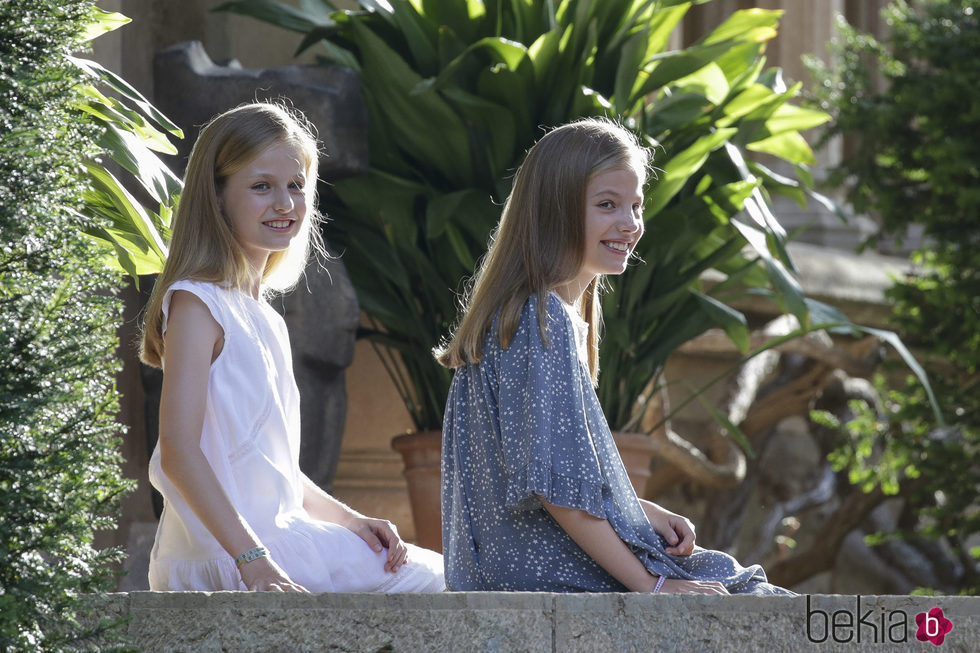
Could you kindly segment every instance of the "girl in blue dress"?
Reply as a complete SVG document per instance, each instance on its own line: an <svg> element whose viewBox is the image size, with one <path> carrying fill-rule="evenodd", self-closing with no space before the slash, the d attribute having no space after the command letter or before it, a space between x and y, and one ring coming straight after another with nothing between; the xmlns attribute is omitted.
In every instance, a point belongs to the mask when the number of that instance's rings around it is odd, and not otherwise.
<svg viewBox="0 0 980 653"><path fill-rule="evenodd" d="M442 364L455 369L443 425L442 472L443 545L447 587L452 590L579 591L628 591L712 594L745 593L768 594L791 593L768 583L761 566L743 567L728 554L696 547L693 525L685 518L635 496L594 391L598 375L599 292L603 275L623 273L643 230L642 205L649 155L632 133L608 119L584 119L549 131L529 152L518 172L489 250L473 280L461 320L450 341L435 353Z"/></svg>

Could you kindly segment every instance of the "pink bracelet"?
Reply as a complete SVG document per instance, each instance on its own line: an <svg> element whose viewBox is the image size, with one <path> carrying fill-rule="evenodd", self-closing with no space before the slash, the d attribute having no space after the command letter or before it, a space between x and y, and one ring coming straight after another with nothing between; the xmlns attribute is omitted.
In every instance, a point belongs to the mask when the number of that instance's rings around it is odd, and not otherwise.
<svg viewBox="0 0 980 653"><path fill-rule="evenodd" d="M665 581L666 577L662 575L659 577L655 587L652 593L659 593Z"/></svg>

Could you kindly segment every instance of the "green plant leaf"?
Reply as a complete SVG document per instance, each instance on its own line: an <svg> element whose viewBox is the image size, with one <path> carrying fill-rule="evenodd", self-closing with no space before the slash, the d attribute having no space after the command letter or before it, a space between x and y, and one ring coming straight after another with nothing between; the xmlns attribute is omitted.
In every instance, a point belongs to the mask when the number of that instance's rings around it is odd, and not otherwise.
<svg viewBox="0 0 980 653"><path fill-rule="evenodd" d="M827 123L832 118L827 112L795 106L790 104L781 104L766 122L766 127L771 135L777 135L789 131L804 131Z"/></svg>
<svg viewBox="0 0 980 653"><path fill-rule="evenodd" d="M104 83L126 101L133 103L163 129L179 138L183 138L183 132L161 112L154 107L148 100L126 81L108 69L93 61L75 57L67 56L66 60L70 61L86 72L99 83Z"/></svg>
<svg viewBox="0 0 980 653"><path fill-rule="evenodd" d="M468 134L466 128L449 105L431 90L412 95L411 91L421 82L421 77L407 65L401 57L365 26L355 21L351 30L358 40L365 74L370 75L370 94L376 117L385 116L389 123L390 130L402 148L414 158L435 165L446 178L460 185L472 177ZM439 125L439 129L433 130L428 127L433 124Z"/></svg>
<svg viewBox="0 0 980 653"><path fill-rule="evenodd" d="M711 44L732 41L746 41L758 43L764 42L776 37L780 18L784 14L783 10L769 10L757 8L741 10L735 12L704 39L704 44Z"/></svg>
<svg viewBox="0 0 980 653"><path fill-rule="evenodd" d="M439 237L445 232L446 226L456 215L467 198L480 193L471 189L467 189L435 197L427 204L426 213L426 238L433 239Z"/></svg>
<svg viewBox="0 0 980 653"><path fill-rule="evenodd" d="M445 66L437 77L421 81L412 91L412 95L417 95L424 92L443 89L465 64L470 61L475 53L482 51L490 55L491 59L505 66L511 70L516 71L525 58L527 53L526 49L521 44L497 37L487 37L469 46Z"/></svg>
<svg viewBox="0 0 980 653"><path fill-rule="evenodd" d="M321 14L302 10L288 4L274 0L233 0L214 7L212 11L234 13L252 17L268 22L288 30L305 33L317 28L328 28L332 22Z"/></svg>
<svg viewBox="0 0 980 653"><path fill-rule="evenodd" d="M129 234L138 234L147 245L149 251L154 251L162 262L166 257L167 247L160 234L157 226L142 206L113 175L97 164L89 162L86 167L98 191L103 193L102 198L106 205L111 206L117 216L114 221L118 229L128 229Z"/></svg>
<svg viewBox="0 0 980 653"><path fill-rule="evenodd" d="M749 331L746 317L740 312L710 296L693 290L693 294L710 319L723 329L740 353L746 353L749 349Z"/></svg>
<svg viewBox="0 0 980 653"><path fill-rule="evenodd" d="M648 196L644 208L645 215L656 215L677 193L686 184L688 179L703 165L712 151L722 146L737 130L731 128L718 130L699 139L684 151L672 156L665 166L654 189Z"/></svg>
<svg viewBox="0 0 980 653"><path fill-rule="evenodd" d="M81 36L81 40L85 42L91 41L107 32L113 31L132 21L130 18L122 14L103 10L97 7L92 7L91 12L91 18L85 27Z"/></svg>
<svg viewBox="0 0 980 653"><path fill-rule="evenodd" d="M412 54L416 68L422 76L427 76L437 73L439 66L439 59L436 44L438 40L438 29L430 22L425 20L410 2L394 2L392 6L394 23L404 37L407 45Z"/></svg>
<svg viewBox="0 0 980 653"><path fill-rule="evenodd" d="M104 133L100 143L117 163L134 175L155 201L162 204L170 203L173 197L181 192L182 183L162 161L143 145L143 141L130 132L119 129L111 123Z"/></svg>
<svg viewBox="0 0 980 653"><path fill-rule="evenodd" d="M713 418L723 429L726 434L734 440L746 453L750 458L755 458L755 454L748 439L742 431L725 415L709 402L705 398L703 392L696 392L694 395L705 409L709 412Z"/></svg>
<svg viewBox="0 0 980 653"><path fill-rule="evenodd" d="M631 100L635 101L658 90L674 81L687 77L709 64L720 55L727 51L734 44L727 42L693 46L684 50L657 54L650 58L644 68L647 72L641 74L644 78L639 84L635 85Z"/></svg>
<svg viewBox="0 0 980 653"><path fill-rule="evenodd" d="M710 62L694 72L671 83L672 93L697 93L704 97L712 104L718 105L724 102L730 91L730 86L727 78L721 68L715 62Z"/></svg>
<svg viewBox="0 0 980 653"><path fill-rule="evenodd" d="M802 164L815 165L817 161L811 148L802 135L796 132L787 132L747 144L746 149L757 152L770 154L795 164Z"/></svg>

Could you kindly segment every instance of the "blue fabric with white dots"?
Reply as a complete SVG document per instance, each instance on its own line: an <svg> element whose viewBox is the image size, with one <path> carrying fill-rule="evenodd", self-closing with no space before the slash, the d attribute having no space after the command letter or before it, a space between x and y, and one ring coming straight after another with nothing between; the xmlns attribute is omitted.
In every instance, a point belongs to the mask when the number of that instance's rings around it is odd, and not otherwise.
<svg viewBox="0 0 980 653"><path fill-rule="evenodd" d="M486 340L483 360L455 370L443 424L442 490L443 538L447 587L455 591L494 590L569 592L627 590L583 552L543 508L538 496L551 504L584 510L597 517L605 518L651 572L673 578L721 581L731 593L790 593L767 582L761 566L742 567L730 555L697 547L690 557L665 554L666 543L651 527L631 486L586 369L576 352L575 327L561 300L551 292L547 302L547 346L540 335L537 296L527 299L516 334L507 349L500 348L495 321Z"/></svg>

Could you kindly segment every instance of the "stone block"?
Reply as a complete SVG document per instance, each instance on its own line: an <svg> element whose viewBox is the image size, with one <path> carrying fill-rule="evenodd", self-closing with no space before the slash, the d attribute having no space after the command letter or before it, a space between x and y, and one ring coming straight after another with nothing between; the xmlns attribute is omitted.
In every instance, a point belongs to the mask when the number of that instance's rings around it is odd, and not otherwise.
<svg viewBox="0 0 980 653"><path fill-rule="evenodd" d="M975 650L975 643L980 640L980 597L861 596L825 595L792 597L609 594L576 594L557 597L555 603L555 651L708 651L726 653L793 651L906 651L923 645L916 639L915 615L938 606L955 626L943 645L944 650L964 653ZM808 604L811 611L808 627Z"/></svg>
<svg viewBox="0 0 980 653"><path fill-rule="evenodd" d="M390 594L285 594L230 592L141 592L110 595L104 612L117 612L122 604L133 618L128 629L133 642L142 652L282 651L297 652L314 651L389 652L523 651L548 653L552 651L551 597L545 594L505 594L449 593L430 595Z"/></svg>
<svg viewBox="0 0 980 653"><path fill-rule="evenodd" d="M260 69L244 69L234 60L223 65L212 61L199 41L189 41L172 46L157 53L154 59L155 105L184 130L184 139L177 143L179 158L174 167L180 175L201 127L217 114L241 104L263 100L280 100L302 111L317 129L321 143L320 180L330 180L366 171L369 160L367 138L367 119L357 75L351 69L324 65L291 65Z"/></svg>
<svg viewBox="0 0 980 653"><path fill-rule="evenodd" d="M980 639L980 597L861 596L837 595L782 597L610 594L570 594L483 592L449 592L438 594L284 594L231 592L135 593L110 595L102 599L99 611L103 616L130 615L129 632L133 645L143 652L218 652L321 651L415 653L471 651L479 652L610 653L638 651L719 652L837 652L933 650L931 644L917 641L915 616L938 606L954 626L938 650L956 653L971 653Z"/></svg>

